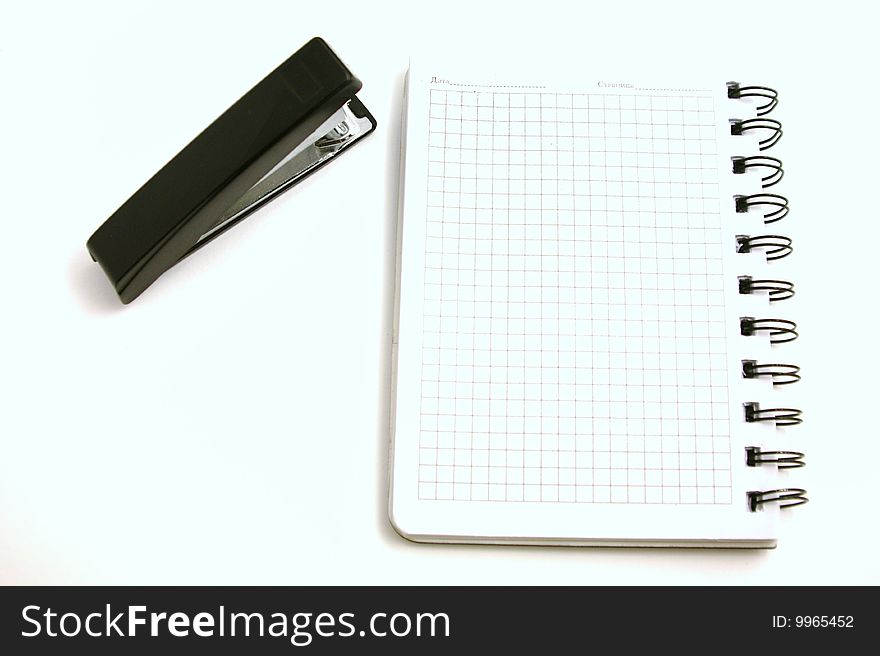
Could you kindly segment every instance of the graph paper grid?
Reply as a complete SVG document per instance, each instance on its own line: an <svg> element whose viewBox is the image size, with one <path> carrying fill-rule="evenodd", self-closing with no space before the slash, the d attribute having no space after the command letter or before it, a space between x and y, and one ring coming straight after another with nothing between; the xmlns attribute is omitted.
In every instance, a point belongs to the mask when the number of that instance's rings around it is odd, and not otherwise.
<svg viewBox="0 0 880 656"><path fill-rule="evenodd" d="M431 89L430 100L419 455L419 499L466 501L656 504L731 504L730 432L715 112L711 95L518 93L484 90L458 91Z"/></svg>

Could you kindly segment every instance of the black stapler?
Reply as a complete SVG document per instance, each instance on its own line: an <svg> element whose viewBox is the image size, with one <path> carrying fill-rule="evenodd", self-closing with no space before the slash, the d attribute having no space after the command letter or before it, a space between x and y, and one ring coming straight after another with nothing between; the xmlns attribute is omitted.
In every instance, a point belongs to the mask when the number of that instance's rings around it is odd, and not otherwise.
<svg viewBox="0 0 880 656"><path fill-rule="evenodd" d="M362 85L323 40L315 37L267 76L211 124L126 201L89 239L86 246L93 259L100 264L125 305L135 299L166 270L307 176L376 128L376 121L356 96Z"/></svg>

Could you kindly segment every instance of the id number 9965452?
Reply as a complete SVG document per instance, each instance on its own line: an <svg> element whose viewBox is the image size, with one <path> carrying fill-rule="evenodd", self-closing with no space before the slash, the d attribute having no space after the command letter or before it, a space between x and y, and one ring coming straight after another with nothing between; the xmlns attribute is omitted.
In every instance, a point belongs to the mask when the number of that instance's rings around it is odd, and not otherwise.
<svg viewBox="0 0 880 656"><path fill-rule="evenodd" d="M854 628L854 617L850 615L817 615L791 616L775 615L772 619L772 624L773 628Z"/></svg>

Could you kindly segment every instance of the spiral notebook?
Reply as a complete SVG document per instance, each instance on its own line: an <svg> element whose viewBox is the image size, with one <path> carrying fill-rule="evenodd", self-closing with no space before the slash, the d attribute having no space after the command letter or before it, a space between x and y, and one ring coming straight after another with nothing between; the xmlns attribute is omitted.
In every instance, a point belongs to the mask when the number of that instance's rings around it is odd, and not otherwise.
<svg viewBox="0 0 880 656"><path fill-rule="evenodd" d="M780 229L790 208L782 192L783 162L768 153L782 137L776 90L732 83L661 84L580 76L576 82L444 74L414 68L408 74L403 127L393 382L390 518L398 533L414 541L588 545L775 547L779 514L808 500L795 481L805 455L782 447L782 434L802 419L794 407L800 369L787 358L786 343L798 336L784 306L795 290L783 273L793 245Z"/></svg>

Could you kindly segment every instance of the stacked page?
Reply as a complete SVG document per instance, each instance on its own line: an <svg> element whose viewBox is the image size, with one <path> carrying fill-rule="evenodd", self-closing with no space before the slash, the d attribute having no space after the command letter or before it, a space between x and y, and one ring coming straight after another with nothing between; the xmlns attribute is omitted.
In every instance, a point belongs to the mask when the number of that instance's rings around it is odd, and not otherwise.
<svg viewBox="0 0 880 656"><path fill-rule="evenodd" d="M744 449L771 429L744 422L743 405L763 383L743 380L741 358L770 351L766 340L741 336L740 317L766 314L767 296L738 294L738 272L765 268L764 255L736 253L736 235L761 225L760 215L735 213L734 195L760 191L759 174L732 175L731 157L758 152L754 139L731 135L728 119L752 106L728 99L724 82L664 86L582 76L578 81L519 84L509 79L440 78L414 67L408 75L403 136L397 311L394 334L394 393L390 509L392 524L406 538L421 541L620 545L773 546L777 509L748 510L747 491L766 489L766 469L745 467Z"/></svg>

